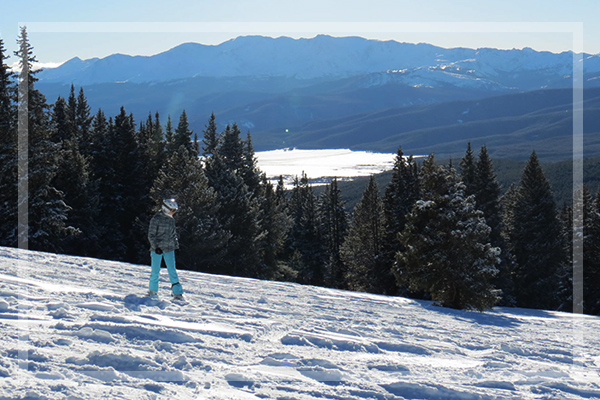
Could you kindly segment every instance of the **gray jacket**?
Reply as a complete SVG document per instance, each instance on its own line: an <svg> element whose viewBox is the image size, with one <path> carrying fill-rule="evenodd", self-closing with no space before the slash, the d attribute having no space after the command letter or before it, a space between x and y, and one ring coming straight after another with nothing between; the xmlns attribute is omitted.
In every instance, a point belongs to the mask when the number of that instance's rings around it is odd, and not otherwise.
<svg viewBox="0 0 600 400"><path fill-rule="evenodd" d="M150 250L155 251L158 247L165 253L173 251L179 248L178 237L175 224L173 217L167 215L161 211L158 211L153 217L150 222L148 237L150 244Z"/></svg>

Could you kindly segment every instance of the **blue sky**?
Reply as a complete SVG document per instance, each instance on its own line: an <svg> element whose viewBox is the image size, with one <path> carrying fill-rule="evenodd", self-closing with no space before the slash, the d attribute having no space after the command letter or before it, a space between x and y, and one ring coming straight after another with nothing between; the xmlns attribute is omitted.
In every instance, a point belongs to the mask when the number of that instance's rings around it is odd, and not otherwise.
<svg viewBox="0 0 600 400"><path fill-rule="evenodd" d="M507 49L529 47L539 50L557 52L570 50L600 53L600 24L596 21L600 13L600 1L596 0L397 0L197 0L193 1L173 0L87 0L21 0L3 5L0 17L0 35L10 55L15 50L19 24L28 23L35 56L43 63L59 63L76 56L82 58L103 57L115 53L150 55L167 50L181 43L193 41L208 44L217 44L239 35L260 34L271 36L312 37L319 33L337 36L360 36L377 39L418 43L425 42L445 47L493 47Z"/></svg>

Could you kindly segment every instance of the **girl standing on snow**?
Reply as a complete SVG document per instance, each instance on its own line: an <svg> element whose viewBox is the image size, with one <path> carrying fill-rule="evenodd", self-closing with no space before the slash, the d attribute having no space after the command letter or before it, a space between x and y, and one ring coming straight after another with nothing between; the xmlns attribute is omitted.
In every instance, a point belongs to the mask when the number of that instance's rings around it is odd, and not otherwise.
<svg viewBox="0 0 600 400"><path fill-rule="evenodd" d="M177 299L182 299L183 290L178 277L175 264L175 250L179 248L178 238L175 223L173 216L178 209L178 205L174 199L165 199L162 205L162 209L155 214L151 220L149 228L148 237L150 243L151 257L151 272L148 296L155 296L158 294L159 282L159 277L162 260L164 259L172 286L173 297Z"/></svg>

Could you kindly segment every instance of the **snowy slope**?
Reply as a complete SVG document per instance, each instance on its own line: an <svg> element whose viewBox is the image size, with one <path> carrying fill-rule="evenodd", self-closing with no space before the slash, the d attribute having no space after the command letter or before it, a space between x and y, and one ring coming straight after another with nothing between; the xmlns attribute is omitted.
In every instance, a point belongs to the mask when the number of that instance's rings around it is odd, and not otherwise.
<svg viewBox="0 0 600 400"><path fill-rule="evenodd" d="M190 304L182 305L170 301L163 270L159 301L143 297L150 269L145 266L0 248L0 399L328 399L565 399L600 398L600 318L551 312L500 308L483 314L438 308L429 302L345 292L288 283L268 282L180 271Z"/></svg>

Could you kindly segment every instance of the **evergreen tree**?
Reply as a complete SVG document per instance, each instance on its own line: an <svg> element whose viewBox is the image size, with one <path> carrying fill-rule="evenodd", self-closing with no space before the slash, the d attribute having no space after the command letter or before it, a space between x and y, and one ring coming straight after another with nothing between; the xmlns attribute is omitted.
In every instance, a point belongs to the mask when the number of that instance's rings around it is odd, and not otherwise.
<svg viewBox="0 0 600 400"><path fill-rule="evenodd" d="M245 153L244 144L240 136L240 131L236 123L231 126L227 126L221 137L221 142L218 150L223 159L227 168L236 174L240 173L244 167L245 163L244 154Z"/></svg>
<svg viewBox="0 0 600 400"><path fill-rule="evenodd" d="M262 233L258 244L261 252L261 258L264 264L264 268L260 273L259 278L268 279L275 277L279 269L279 262L288 233L292 223L291 219L287 213L287 207L286 203L281 201L271 183L266 178L263 174L261 188L263 193L260 198L260 226Z"/></svg>
<svg viewBox="0 0 600 400"><path fill-rule="evenodd" d="M434 156L430 155L423 165L423 170L421 199L417 201L407 219L406 227L399 237L406 250L397 255L398 266L396 272L399 283L408 285L411 290L425 291L431 294L432 298L443 306L460 309L470 309L483 310L492 307L498 300L498 292L490 282L497 272L496 267L499 250L489 244L490 228L485 224L481 211L476 210L473 197L464 197L464 186L453 169L447 170L435 164Z"/></svg>
<svg viewBox="0 0 600 400"><path fill-rule="evenodd" d="M170 156L165 165L160 171L153 185L151 192L154 203L159 209L164 198L176 198L180 209L175 215L179 233L180 253L177 261L179 266L186 269L208 272L215 272L225 256L225 246L232 235L221 227L218 218L219 206L216 193L209 185L208 180L197 157L190 157L189 150L183 145Z"/></svg>
<svg viewBox="0 0 600 400"><path fill-rule="evenodd" d="M189 128L189 124L186 111L183 110L179 120L178 126L175 130L171 141L168 142L168 149L169 153L173 152L178 151L179 147L183 146L187 149L191 156L198 156L198 152L195 145L195 142L193 142L191 137L193 132Z"/></svg>
<svg viewBox="0 0 600 400"><path fill-rule="evenodd" d="M16 89L14 85L9 66L4 63L7 58L2 39L0 39L0 246L17 246L17 132L15 124L17 118L15 104Z"/></svg>
<svg viewBox="0 0 600 400"><path fill-rule="evenodd" d="M584 260L583 269L584 285L583 289L584 297L584 312L589 314L600 315L600 285L597 284L600 282L600 188L594 200L589 206L584 208L585 216L584 239L583 248Z"/></svg>
<svg viewBox="0 0 600 400"><path fill-rule="evenodd" d="M471 147L471 143L469 141L465 155L460 162L461 178L465 186L465 193L467 196L475 194L477 189L477 179L476 166L474 154Z"/></svg>
<svg viewBox="0 0 600 400"><path fill-rule="evenodd" d="M81 153L88 161L93 156L92 151L92 142L91 129L93 118L91 114L91 109L87 102L87 100L83 88L80 88L77 99L74 115L75 136L76 136Z"/></svg>
<svg viewBox="0 0 600 400"><path fill-rule="evenodd" d="M44 95L35 88L36 79L35 74L40 71L32 71L32 64L36 61L33 52L33 48L29 42L26 28L22 27L18 40L19 48L15 55L19 57L21 70L19 81L19 118L23 118L27 128L29 148L20 155L28 158L28 211L27 215L28 225L21 230L19 241L31 249L55 252L60 252L59 241L62 236L68 233L66 221L69 208L63 200L62 193L52 185L57 169L58 146L50 141L50 132L48 106Z"/></svg>
<svg viewBox="0 0 600 400"><path fill-rule="evenodd" d="M262 189L261 183L263 182L260 171L258 167L251 136L248 131L246 142L245 140L243 143L242 166L240 170L240 173L246 185L251 193L255 196L259 196Z"/></svg>
<svg viewBox="0 0 600 400"><path fill-rule="evenodd" d="M533 152L523 172L520 185L512 202L508 215L511 219L506 222L508 226L508 250L514 255L516 264L513 278L517 305L521 307L549 309L556 309L560 303L557 294L559 283L559 275L564 266L566 259L565 249L556 207L549 183L544 175L535 151Z"/></svg>
<svg viewBox="0 0 600 400"><path fill-rule="evenodd" d="M208 157L215 153L215 152L219 146L219 136L214 113L212 113L207 126L204 132L203 144L204 142L203 151L203 156Z"/></svg>
<svg viewBox="0 0 600 400"><path fill-rule="evenodd" d="M348 235L341 248L341 257L348 269L347 278L349 288L353 290L377 293L382 293L381 280L383 266L382 255L385 231L385 220L382 200L379 195L379 190L374 177L372 175L359 203L355 206Z"/></svg>
<svg viewBox="0 0 600 400"><path fill-rule="evenodd" d="M406 221L406 217L419 197L419 178L417 165L412 156L405 158L401 147L399 148L395 159L391 180L386 188L383 200L386 228L384 240L383 261L386 270L382 271L381 277L384 293L391 294L397 293L398 289L394 278L392 269L395 262L397 252L403 250L397 235L403 231Z"/></svg>
<svg viewBox="0 0 600 400"><path fill-rule="evenodd" d="M341 289L346 289L346 284L345 280L346 272L344 264L341 258L341 247L347 235L349 224L349 217L345 207L345 203L341 195L336 178L334 178L330 184L326 186L319 203L319 211L323 240L326 245L326 286Z"/></svg>
<svg viewBox="0 0 600 400"><path fill-rule="evenodd" d="M107 125L98 120L94 127L100 131L94 133L103 139L96 155L95 167L100 181L100 205L104 235L101 253L103 258L135 262L147 262L147 225L150 216L148 210L145 206L148 202L150 187L144 178L149 162L139 142L132 115L127 115L122 106L120 112L115 118L114 122L110 119Z"/></svg>
<svg viewBox="0 0 600 400"><path fill-rule="evenodd" d="M500 262L497 267L499 272L494 281L494 285L503 292L502 298L499 304L505 306L510 306L514 305L514 286L511 277L511 271L514 260L508 249L507 245L502 234L503 228L503 213L501 203L501 190L500 185L497 180L492 161L488 153L486 146L482 146L478 158L474 167L474 180L472 184L471 194L475 195L475 201L477 208L482 211L487 225L491 228L490 238L490 242L493 247L497 247L501 249Z"/></svg>
<svg viewBox="0 0 600 400"><path fill-rule="evenodd" d="M297 269L299 283L318 285L323 285L325 276L324 270L325 258L324 252L325 250L321 232L319 228L317 209L316 205L317 201L312 188L309 183L308 176L304 172L300 180L296 177L289 202L289 210L293 223L287 241L287 254L292 266L291 260L294 256L297 261L293 263Z"/></svg>
<svg viewBox="0 0 600 400"><path fill-rule="evenodd" d="M223 228L230 233L231 237L227 243L224 255L220 264L218 273L239 276L257 277L260 273L261 265L259 240L261 232L259 223L259 215L260 211L258 203L252 196L242 178L236 172L230 168L219 150L206 161L206 173L210 186L214 188L220 207L218 213L219 221Z"/></svg>
<svg viewBox="0 0 600 400"><path fill-rule="evenodd" d="M574 287L574 284L581 283L574 279L576 269L581 268L581 259L576 259L574 251L574 237L584 238L584 227L581 225L577 226L577 236L573 235L574 227L573 208L565 203L560 212L559 219L561 227L560 235L564 238L565 255L573 255L572 263L565 262L564 267L557 272L559 285L555 291L560 302L558 309L562 311L570 312L574 311L574 302L578 301L576 305L580 310L583 305L582 299L575 300L574 293L581 293L583 286ZM583 200L587 208L588 202L584 197L590 194L586 187L586 193L583 194ZM583 243L579 240L575 249L581 251ZM581 221L574 221L581 223ZM581 269L577 272L580 273Z"/></svg>
<svg viewBox="0 0 600 400"><path fill-rule="evenodd" d="M74 110L76 109L76 104L72 107L59 96L55 104L52 115L52 137L57 147L57 169L52 183L58 190L62 192L65 203L71 208L66 221L69 228L66 235L61 239L61 248L65 253L77 255L87 255L91 245L90 241L95 233L93 224L92 224L96 203L90 199L89 163L87 158L81 154L79 147L80 139L76 127Z"/></svg>
<svg viewBox="0 0 600 400"><path fill-rule="evenodd" d="M167 123L165 129L165 140L166 152L169 153L169 154L178 149L178 147L175 147L175 134L174 129L172 123L171 117L169 114L167 121Z"/></svg>

